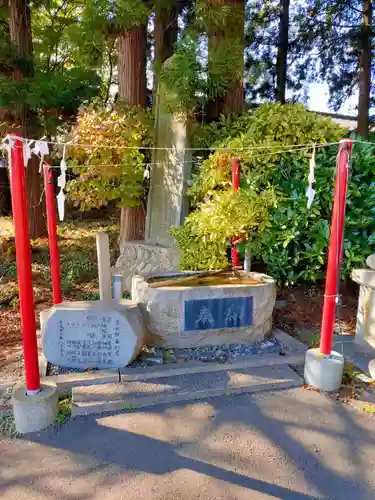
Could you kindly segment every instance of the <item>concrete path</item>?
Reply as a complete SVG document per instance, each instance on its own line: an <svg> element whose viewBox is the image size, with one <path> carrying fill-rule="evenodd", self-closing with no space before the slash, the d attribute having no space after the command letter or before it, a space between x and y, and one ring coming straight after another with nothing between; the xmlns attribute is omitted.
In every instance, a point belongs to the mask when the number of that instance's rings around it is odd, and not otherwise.
<svg viewBox="0 0 375 500"><path fill-rule="evenodd" d="M166 405L138 412L102 417L82 417L72 420L62 427L17 440L0 442L0 496L2 500L104 500L165 500L226 499L252 500L265 499L304 500L322 499L339 500L373 500L375 496L375 416L358 413L315 392L302 389L216 398L203 401Z"/></svg>

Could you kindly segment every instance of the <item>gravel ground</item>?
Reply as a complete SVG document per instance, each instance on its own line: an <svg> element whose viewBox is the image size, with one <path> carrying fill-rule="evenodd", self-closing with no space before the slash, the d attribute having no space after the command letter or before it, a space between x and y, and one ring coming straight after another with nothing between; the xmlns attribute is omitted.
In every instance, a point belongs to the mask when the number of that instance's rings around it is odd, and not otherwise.
<svg viewBox="0 0 375 500"><path fill-rule="evenodd" d="M266 354L275 353L279 354L284 350L282 345L275 337L270 339L250 344L239 344L213 345L181 349L168 349L145 346L140 355L129 367L135 367L133 368L152 366L158 364L181 363L189 361L216 362L224 362L242 356L261 356ZM72 373L79 373L85 370L58 367L50 364L48 366L48 375L52 375Z"/></svg>

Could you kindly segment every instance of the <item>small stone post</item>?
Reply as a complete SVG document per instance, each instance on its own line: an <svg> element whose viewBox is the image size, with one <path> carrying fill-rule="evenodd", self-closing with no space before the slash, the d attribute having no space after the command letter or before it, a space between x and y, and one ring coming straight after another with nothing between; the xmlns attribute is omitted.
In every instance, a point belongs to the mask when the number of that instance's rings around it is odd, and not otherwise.
<svg viewBox="0 0 375 500"><path fill-rule="evenodd" d="M111 271L110 262L109 239L108 234L104 232L98 232L96 235L97 257L98 263L99 287L100 291L100 300L112 300L112 292Z"/></svg>

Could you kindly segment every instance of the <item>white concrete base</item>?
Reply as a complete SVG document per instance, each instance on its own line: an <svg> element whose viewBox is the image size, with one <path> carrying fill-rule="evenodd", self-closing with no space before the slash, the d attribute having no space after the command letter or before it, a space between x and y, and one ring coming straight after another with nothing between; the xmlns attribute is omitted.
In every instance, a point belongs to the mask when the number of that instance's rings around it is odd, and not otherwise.
<svg viewBox="0 0 375 500"><path fill-rule="evenodd" d="M17 431L22 434L39 431L51 425L54 421L58 412L58 395L56 385L52 384L41 384L41 392L34 396L26 396L26 387L24 383L15 385L12 395L12 402L16 428Z"/></svg>
<svg viewBox="0 0 375 500"><path fill-rule="evenodd" d="M338 390L340 388L343 374L344 364L344 357L339 353L335 351L331 351L330 357L321 354L320 349L316 348L317 349L311 349L306 352L305 361L304 376L306 383L320 390L329 392Z"/></svg>

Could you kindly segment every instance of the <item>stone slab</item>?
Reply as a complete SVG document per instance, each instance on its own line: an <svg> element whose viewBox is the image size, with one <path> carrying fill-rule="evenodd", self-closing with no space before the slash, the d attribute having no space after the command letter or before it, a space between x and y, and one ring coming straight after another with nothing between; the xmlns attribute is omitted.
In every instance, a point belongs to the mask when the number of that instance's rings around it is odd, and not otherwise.
<svg viewBox="0 0 375 500"><path fill-rule="evenodd" d="M166 364L152 367L128 368L123 368L119 370L121 382L133 380L149 379L158 376L173 376L178 374L199 373L208 373L216 371L221 371L233 369L251 368L287 364L293 365L303 363L305 354L300 353L282 356L278 354L270 354L259 356L255 355L251 356L242 356L227 362L213 362L189 361L182 364Z"/></svg>
<svg viewBox="0 0 375 500"><path fill-rule="evenodd" d="M157 377L153 379L108 385L81 387L74 388L72 392L73 401L72 412L73 416L110 411L136 409L142 407L165 403L206 398L224 395L228 396L243 393L250 393L268 390L284 389L301 386L303 381L287 364L279 366L237 369L208 373L204 376L200 374L178 375L171 377Z"/></svg>
<svg viewBox="0 0 375 500"><path fill-rule="evenodd" d="M105 384L118 383L120 380L120 375L118 370L108 371L95 370L82 373L75 372L68 374L64 374L49 376L45 377L44 381L48 382L51 381L56 384L57 390L59 395L64 395L70 392L73 387L81 386Z"/></svg>
<svg viewBox="0 0 375 500"><path fill-rule="evenodd" d="M375 358L375 349L370 345L364 342L359 339L355 339L354 341L343 341L340 339L336 339L333 345L332 349L342 354L346 360L350 362L356 366L367 375L370 375L369 367L369 363Z"/></svg>
<svg viewBox="0 0 375 500"><path fill-rule="evenodd" d="M145 333L145 329L142 312L135 302L123 300L119 301L109 301L66 302L53 307L43 323L42 338L44 355L50 363L65 367L86 369L87 368L97 368L102 369L117 368L128 365L138 354L143 344Z"/></svg>
<svg viewBox="0 0 375 500"><path fill-rule="evenodd" d="M299 352L304 353L308 350L308 346L296 338L290 335L282 330L275 328L272 333L272 336L277 339L288 352L299 353Z"/></svg>

